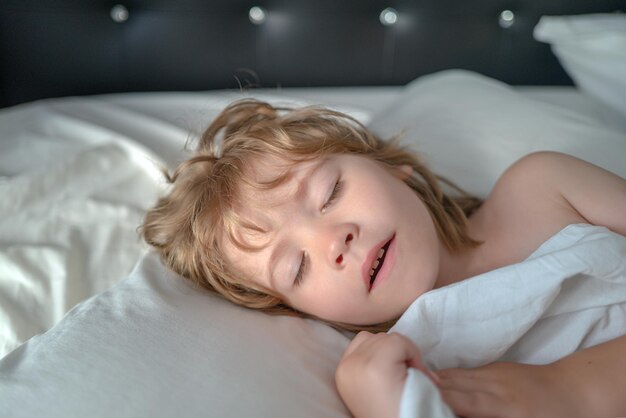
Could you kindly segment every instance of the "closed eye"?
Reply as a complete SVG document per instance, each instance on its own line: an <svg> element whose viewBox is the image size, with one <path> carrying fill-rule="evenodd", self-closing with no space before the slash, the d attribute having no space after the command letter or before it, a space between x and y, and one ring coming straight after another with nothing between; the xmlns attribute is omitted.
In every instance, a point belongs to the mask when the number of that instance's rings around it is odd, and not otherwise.
<svg viewBox="0 0 626 418"><path fill-rule="evenodd" d="M326 202L322 208L322 212L323 212L329 207L330 207L340 194L343 188L343 181L340 179L338 179L334 186L333 190L329 198Z"/></svg>
<svg viewBox="0 0 626 418"><path fill-rule="evenodd" d="M338 179L335 184L332 192L328 199L322 208L322 213L335 202L334 201L339 197L343 187L343 181L340 179ZM306 272L308 265L306 254L307 253L303 252L300 265L297 273L294 280L294 285L297 286L301 284Z"/></svg>
<svg viewBox="0 0 626 418"><path fill-rule="evenodd" d="M307 266L306 257L306 252L305 254L303 251L300 265L294 281L294 286L299 286L301 283L303 278L306 271Z"/></svg>

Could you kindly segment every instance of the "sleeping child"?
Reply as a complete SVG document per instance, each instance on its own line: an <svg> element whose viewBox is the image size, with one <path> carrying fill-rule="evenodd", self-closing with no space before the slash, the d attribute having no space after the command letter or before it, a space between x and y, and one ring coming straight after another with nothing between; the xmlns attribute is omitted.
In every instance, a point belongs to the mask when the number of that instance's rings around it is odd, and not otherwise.
<svg viewBox="0 0 626 418"><path fill-rule="evenodd" d="M236 102L226 107L201 136L194 155L167 177L172 187L147 215L141 230L146 241L158 250L164 263L175 272L237 304L271 313L315 318L336 327L358 333L345 352L336 372L336 388L355 417L398 417L407 376L417 370L436 386L443 400L455 414L471 417L518 416L626 416L626 339L624 331L593 347L563 352L549 364L534 365L503 361L466 368L437 368L423 359L420 342L395 332L386 333L411 306L432 294L528 259L543 244L565 233L572 224L605 231L615 240L626 241L626 180L584 161L556 152L539 152L524 157L507 169L484 201L469 195L446 179L434 174L419 156L401 146L399 136L384 141L348 115L320 107L284 108L249 99Z"/></svg>

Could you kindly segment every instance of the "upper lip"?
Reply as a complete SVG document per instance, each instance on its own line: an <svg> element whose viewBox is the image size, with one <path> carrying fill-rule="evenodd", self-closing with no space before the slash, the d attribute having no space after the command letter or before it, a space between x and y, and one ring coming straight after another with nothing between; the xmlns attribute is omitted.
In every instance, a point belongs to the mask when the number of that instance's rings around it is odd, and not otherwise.
<svg viewBox="0 0 626 418"><path fill-rule="evenodd" d="M362 265L362 277L365 283L368 290L371 288L370 279L370 275L369 273L372 267L373 262L378 258L378 252L388 241L392 239L393 235L380 242L373 247L368 253Z"/></svg>

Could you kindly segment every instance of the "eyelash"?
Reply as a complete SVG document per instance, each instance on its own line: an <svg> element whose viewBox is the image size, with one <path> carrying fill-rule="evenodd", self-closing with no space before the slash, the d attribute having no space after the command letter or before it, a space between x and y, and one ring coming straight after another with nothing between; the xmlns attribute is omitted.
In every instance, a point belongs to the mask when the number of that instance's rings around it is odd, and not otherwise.
<svg viewBox="0 0 626 418"><path fill-rule="evenodd" d="M328 200L324 205L322 208L322 212L326 210L335 200L339 195L342 190L343 186L343 181L339 180L336 181L334 188Z"/></svg>
<svg viewBox="0 0 626 418"><path fill-rule="evenodd" d="M306 257L306 253L303 252L302 255L300 266L295 278L294 283L297 286L301 284L304 274L308 265Z"/></svg>
<svg viewBox="0 0 626 418"><path fill-rule="evenodd" d="M325 211L336 199L339 195L342 190L343 184L342 180L337 180L329 198L322 208L322 211ZM294 283L296 286L300 285L305 274L308 266L307 260L305 251L304 253L303 251L300 265L294 281Z"/></svg>

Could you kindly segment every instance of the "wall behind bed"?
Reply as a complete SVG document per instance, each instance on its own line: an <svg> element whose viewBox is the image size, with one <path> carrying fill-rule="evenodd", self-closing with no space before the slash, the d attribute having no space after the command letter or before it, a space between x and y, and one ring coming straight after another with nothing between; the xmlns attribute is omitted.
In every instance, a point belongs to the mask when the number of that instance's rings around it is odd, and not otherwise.
<svg viewBox="0 0 626 418"><path fill-rule="evenodd" d="M0 4L0 107L47 97L131 91L198 90L259 86L263 87L401 85L421 75L446 68L462 68L476 71L511 84L558 85L572 83L547 46L533 40L532 31L540 16L625 11L624 0L486 0L474 1L452 0L225 0L219 1L197 0L3 0ZM391 25L381 24L380 13L389 6L396 10L397 21ZM249 11L256 6L264 8L265 20L254 23Z"/></svg>

